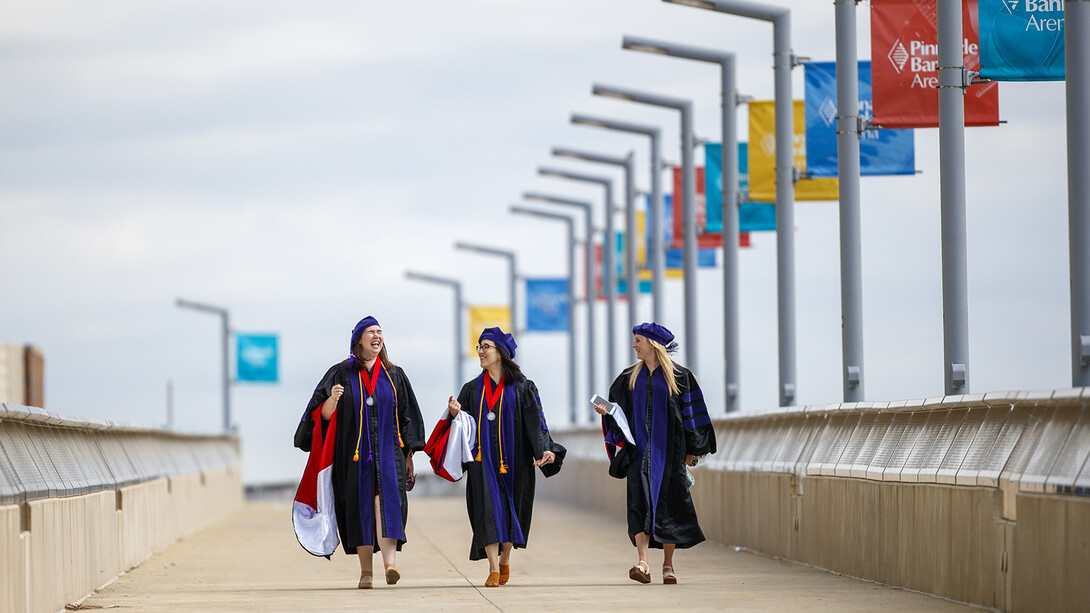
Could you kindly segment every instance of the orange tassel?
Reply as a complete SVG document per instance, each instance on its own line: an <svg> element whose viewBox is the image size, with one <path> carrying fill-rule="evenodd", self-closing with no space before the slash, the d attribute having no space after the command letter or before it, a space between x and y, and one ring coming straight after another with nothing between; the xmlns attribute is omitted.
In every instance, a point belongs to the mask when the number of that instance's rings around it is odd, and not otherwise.
<svg viewBox="0 0 1090 613"><path fill-rule="evenodd" d="M501 462L500 472L501 474L505 474L508 472L506 464L502 463Z"/></svg>

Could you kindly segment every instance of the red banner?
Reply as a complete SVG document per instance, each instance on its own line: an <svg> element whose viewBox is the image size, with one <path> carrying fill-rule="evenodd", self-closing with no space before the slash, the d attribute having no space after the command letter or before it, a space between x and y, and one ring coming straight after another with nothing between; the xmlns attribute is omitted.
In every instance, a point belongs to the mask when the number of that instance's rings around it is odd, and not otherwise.
<svg viewBox="0 0 1090 613"><path fill-rule="evenodd" d="M873 124L888 128L921 128L938 126L937 27L935 0L871 0L871 35ZM999 125L998 82L970 85L965 94L965 126ZM976 73L980 70L977 0L963 0L963 53L965 68Z"/></svg>

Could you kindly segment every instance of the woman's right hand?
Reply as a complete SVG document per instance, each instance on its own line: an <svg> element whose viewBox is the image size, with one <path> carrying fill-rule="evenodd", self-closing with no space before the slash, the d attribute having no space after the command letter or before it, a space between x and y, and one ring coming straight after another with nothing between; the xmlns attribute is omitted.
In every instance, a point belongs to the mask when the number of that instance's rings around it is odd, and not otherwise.
<svg viewBox="0 0 1090 613"><path fill-rule="evenodd" d="M594 406L594 410L600 415L605 415L609 413L610 406L605 404L599 404Z"/></svg>
<svg viewBox="0 0 1090 613"><path fill-rule="evenodd" d="M343 385L335 384L331 389L330 397L321 405L321 411L322 419L327 420L331 419L333 414L344 391Z"/></svg>
<svg viewBox="0 0 1090 613"><path fill-rule="evenodd" d="M448 411L451 418L456 417L461 408L461 406L459 402L451 396L450 396L448 400Z"/></svg>

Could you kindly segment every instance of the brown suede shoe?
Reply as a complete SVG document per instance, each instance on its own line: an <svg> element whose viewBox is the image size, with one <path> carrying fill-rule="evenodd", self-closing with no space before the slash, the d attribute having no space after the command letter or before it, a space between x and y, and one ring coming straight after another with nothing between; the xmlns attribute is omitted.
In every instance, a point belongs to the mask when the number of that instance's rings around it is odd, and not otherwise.
<svg viewBox="0 0 1090 613"><path fill-rule="evenodd" d="M510 565L499 564L499 585L504 585L509 582L510 574Z"/></svg>
<svg viewBox="0 0 1090 613"><path fill-rule="evenodd" d="M500 577L499 573L493 572L488 575L485 583L485 587L498 587L500 584Z"/></svg>

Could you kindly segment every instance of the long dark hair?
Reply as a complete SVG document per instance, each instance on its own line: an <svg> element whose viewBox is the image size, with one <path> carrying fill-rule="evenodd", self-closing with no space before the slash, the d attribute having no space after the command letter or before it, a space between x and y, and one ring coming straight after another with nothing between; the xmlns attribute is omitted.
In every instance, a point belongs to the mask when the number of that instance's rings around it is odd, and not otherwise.
<svg viewBox="0 0 1090 613"><path fill-rule="evenodd" d="M362 342L358 342L352 351L358 365L354 370L363 370L365 361L362 346ZM383 339L383 344L378 355L378 359L382 362L383 366L388 370L395 364L388 358L385 341Z"/></svg>
<svg viewBox="0 0 1090 613"><path fill-rule="evenodd" d="M517 383L527 380L518 364L512 359L508 355L499 345L495 345L500 357L505 381Z"/></svg>

